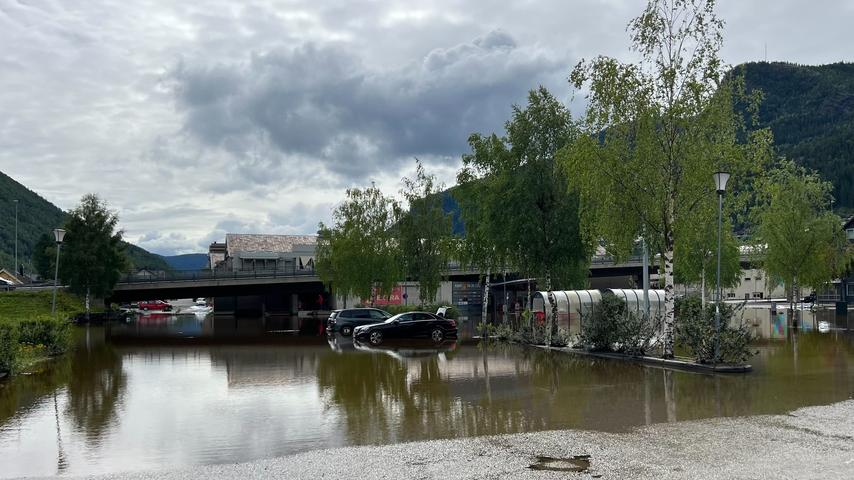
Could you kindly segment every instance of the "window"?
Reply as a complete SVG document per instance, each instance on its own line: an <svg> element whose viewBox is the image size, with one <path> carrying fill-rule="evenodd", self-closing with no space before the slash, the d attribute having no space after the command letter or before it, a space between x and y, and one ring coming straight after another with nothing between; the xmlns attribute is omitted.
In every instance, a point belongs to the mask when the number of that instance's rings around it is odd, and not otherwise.
<svg viewBox="0 0 854 480"><path fill-rule="evenodd" d="M402 314L398 319L399 322L409 322L413 321L413 314L409 313L407 314Z"/></svg>
<svg viewBox="0 0 854 480"><path fill-rule="evenodd" d="M751 279L750 277L746 277L745 276L744 281L750 281Z"/></svg>
<svg viewBox="0 0 854 480"><path fill-rule="evenodd" d="M378 320L383 320L387 318L387 316L382 312L378 310L371 310L370 313L370 318Z"/></svg>
<svg viewBox="0 0 854 480"><path fill-rule="evenodd" d="M366 310L352 310L351 313L350 317L352 318L363 319L367 319L371 318L370 313L370 311Z"/></svg>
<svg viewBox="0 0 854 480"><path fill-rule="evenodd" d="M847 296L854 296L854 283L848 283L846 284L847 292Z"/></svg>
<svg viewBox="0 0 854 480"><path fill-rule="evenodd" d="M734 292L730 292L728 293L727 294L727 298L735 298L735 296L736 296Z"/></svg>
<svg viewBox="0 0 854 480"><path fill-rule="evenodd" d="M414 313L414 318L416 321L433 320L433 318L430 314L424 313Z"/></svg>
<svg viewBox="0 0 854 480"><path fill-rule="evenodd" d="M848 228L846 231L848 240L850 241L854 241L854 228Z"/></svg>

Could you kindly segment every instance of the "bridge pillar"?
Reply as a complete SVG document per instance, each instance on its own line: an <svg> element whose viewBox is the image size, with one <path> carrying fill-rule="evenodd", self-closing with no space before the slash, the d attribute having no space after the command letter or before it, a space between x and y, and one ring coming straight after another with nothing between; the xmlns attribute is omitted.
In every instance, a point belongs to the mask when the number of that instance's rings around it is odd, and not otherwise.
<svg viewBox="0 0 854 480"><path fill-rule="evenodd" d="M296 292L291 294L290 308L290 312L293 316L294 315L298 314L299 302L299 296Z"/></svg>

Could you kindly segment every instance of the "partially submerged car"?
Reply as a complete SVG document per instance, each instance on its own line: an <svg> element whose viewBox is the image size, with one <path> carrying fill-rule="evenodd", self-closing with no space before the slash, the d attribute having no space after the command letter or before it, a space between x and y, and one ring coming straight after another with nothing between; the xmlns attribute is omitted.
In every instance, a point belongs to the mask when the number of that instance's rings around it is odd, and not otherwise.
<svg viewBox="0 0 854 480"><path fill-rule="evenodd" d="M338 331L342 336L347 336L351 335L354 329L359 326L379 323L383 322L392 317L391 313L375 308L354 308L335 310L331 313L327 321L327 332L333 333Z"/></svg>

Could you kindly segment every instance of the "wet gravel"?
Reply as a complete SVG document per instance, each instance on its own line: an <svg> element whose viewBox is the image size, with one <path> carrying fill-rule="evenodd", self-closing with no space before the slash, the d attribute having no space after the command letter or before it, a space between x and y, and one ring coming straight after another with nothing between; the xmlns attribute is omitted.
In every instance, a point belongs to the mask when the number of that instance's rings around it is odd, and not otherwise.
<svg viewBox="0 0 854 480"><path fill-rule="evenodd" d="M554 431L520 434L314 451L301 454L240 464L209 465L185 470L120 474L97 478L136 479L249 478L328 479L446 479L571 479L575 478L636 479L854 479L854 399L833 405L804 408L785 415L730 418L652 425L622 434L581 431Z"/></svg>

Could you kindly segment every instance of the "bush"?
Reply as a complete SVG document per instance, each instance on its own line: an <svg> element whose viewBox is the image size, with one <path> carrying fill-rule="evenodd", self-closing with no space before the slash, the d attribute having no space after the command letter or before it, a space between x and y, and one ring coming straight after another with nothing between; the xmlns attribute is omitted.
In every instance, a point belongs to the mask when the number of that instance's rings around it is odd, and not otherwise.
<svg viewBox="0 0 854 480"><path fill-rule="evenodd" d="M68 320L57 319L42 316L33 319L21 320L18 323L19 337L19 343L35 346L41 345L45 347L49 355L56 355L61 354L68 350L71 344L72 332L71 324Z"/></svg>
<svg viewBox="0 0 854 480"><path fill-rule="evenodd" d="M0 372L14 372L19 350L19 336L17 327L12 323L4 321L0 321Z"/></svg>
<svg viewBox="0 0 854 480"><path fill-rule="evenodd" d="M635 356L645 355L652 346L655 333L654 322L648 321L636 314L628 311L625 301L613 295L604 295L601 301L594 309L592 314L586 315L582 318L582 328L579 338L579 343L585 348L591 351L605 351L623 353Z"/></svg>
<svg viewBox="0 0 854 480"><path fill-rule="evenodd" d="M485 330L486 335L491 339L516 343L535 345L546 345L546 338L547 328L545 324L531 325L525 323L515 328L508 323L496 324L486 324L480 323L477 327L478 332ZM551 346L565 346L569 345L569 336L565 331L559 330L552 335Z"/></svg>
<svg viewBox="0 0 854 480"><path fill-rule="evenodd" d="M743 363L756 353L749 347L755 337L749 327L739 319L738 326L731 325L738 309L728 304L721 304L720 337L719 357L715 358L715 303L709 303L703 311L701 298L694 296L677 299L676 306L676 344L686 349L695 360L700 363L715 363L734 364Z"/></svg>

